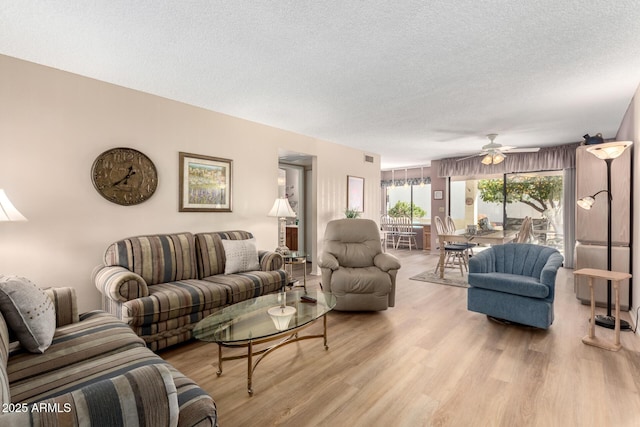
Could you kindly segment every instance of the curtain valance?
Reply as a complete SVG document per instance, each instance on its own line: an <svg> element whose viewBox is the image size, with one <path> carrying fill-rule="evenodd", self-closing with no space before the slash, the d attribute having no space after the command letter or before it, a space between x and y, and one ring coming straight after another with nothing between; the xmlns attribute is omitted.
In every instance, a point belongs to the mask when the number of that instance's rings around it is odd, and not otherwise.
<svg viewBox="0 0 640 427"><path fill-rule="evenodd" d="M537 153L506 153L506 159L501 163L497 165L482 165L480 156L461 160L458 158L447 158L440 161L438 172L438 177L491 175L520 172L530 172L552 170L558 170L575 168L575 163L576 149L581 143L574 143L558 146L541 148Z"/></svg>

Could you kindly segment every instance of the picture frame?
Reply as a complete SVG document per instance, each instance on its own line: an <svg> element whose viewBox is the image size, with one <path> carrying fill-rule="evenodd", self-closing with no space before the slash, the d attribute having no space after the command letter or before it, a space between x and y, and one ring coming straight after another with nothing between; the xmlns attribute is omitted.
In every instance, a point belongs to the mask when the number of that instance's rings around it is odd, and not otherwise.
<svg viewBox="0 0 640 427"><path fill-rule="evenodd" d="M364 212L364 178L360 177L353 176L347 175L347 209L352 210L358 212Z"/></svg>
<svg viewBox="0 0 640 427"><path fill-rule="evenodd" d="M443 198L443 191L441 190L436 190L433 192L433 196L434 200L442 200Z"/></svg>
<svg viewBox="0 0 640 427"><path fill-rule="evenodd" d="M232 212L232 171L233 161L228 159L182 152L179 152L179 212Z"/></svg>

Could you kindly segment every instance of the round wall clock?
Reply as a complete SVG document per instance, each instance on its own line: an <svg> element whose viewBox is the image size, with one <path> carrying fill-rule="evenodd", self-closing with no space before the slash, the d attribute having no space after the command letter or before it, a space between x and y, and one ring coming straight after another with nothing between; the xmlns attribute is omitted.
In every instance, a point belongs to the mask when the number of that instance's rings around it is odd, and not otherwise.
<svg viewBox="0 0 640 427"><path fill-rule="evenodd" d="M158 178L155 166L151 160L144 154L134 149L121 147L111 149L104 152L97 157L92 166L91 175L94 186L100 195L114 203L127 206L141 203L153 196L158 184Z"/></svg>

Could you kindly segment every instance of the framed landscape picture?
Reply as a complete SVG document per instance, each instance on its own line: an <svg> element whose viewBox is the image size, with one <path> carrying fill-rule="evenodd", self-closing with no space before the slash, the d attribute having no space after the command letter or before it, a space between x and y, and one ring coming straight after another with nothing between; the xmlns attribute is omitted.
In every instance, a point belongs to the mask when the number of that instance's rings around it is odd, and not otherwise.
<svg viewBox="0 0 640 427"><path fill-rule="evenodd" d="M179 157L179 212L232 212L232 160L180 152Z"/></svg>
<svg viewBox="0 0 640 427"><path fill-rule="evenodd" d="M364 178L352 176L347 176L347 209L352 210L359 212L364 212Z"/></svg>

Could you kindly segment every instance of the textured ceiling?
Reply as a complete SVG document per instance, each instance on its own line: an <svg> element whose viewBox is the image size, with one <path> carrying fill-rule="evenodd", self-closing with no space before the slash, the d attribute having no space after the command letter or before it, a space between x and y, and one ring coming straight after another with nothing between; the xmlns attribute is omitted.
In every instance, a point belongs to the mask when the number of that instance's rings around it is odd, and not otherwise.
<svg viewBox="0 0 640 427"><path fill-rule="evenodd" d="M579 141L584 133L599 133L613 138L640 80L640 4L639 0L544 0L520 2L506 0L366 1L301 0L273 1L150 1L49 1L3 0L0 4L0 53L217 111L379 154L384 168L425 164L433 159L473 153L487 143L486 133L499 133L498 143L520 147L543 146Z"/></svg>

